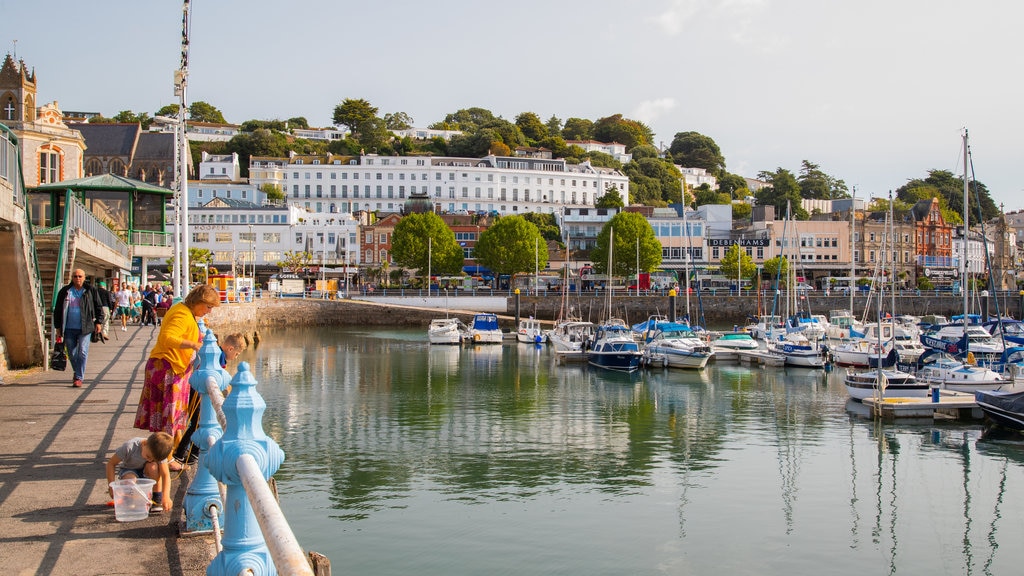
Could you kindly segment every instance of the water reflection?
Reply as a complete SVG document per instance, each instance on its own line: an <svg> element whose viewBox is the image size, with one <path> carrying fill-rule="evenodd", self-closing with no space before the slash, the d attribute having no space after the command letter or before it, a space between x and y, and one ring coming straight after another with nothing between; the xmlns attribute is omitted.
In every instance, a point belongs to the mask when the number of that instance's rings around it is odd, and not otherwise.
<svg viewBox="0 0 1024 576"><path fill-rule="evenodd" d="M653 574L684 565L689 573L757 571L762 574L920 572L1003 573L1022 558L1015 547L997 545L1021 537L1021 503L1005 495L1024 482L1024 456L1012 446L980 441L980 426L883 425L853 414L840 379L818 370L780 370L721 365L699 372L660 369L627 374L595 370L583 365L556 365L549 350L525 344L468 347L428 346L423 333L410 331L286 331L266 335L251 364L268 407L264 427L282 446L288 459L277 475L290 519L299 518L322 553L334 545L346 559L365 556L376 573L401 572L405 565L381 566L400 532L418 529L437 534L489 535L479 547L528 573L607 573L610 565L622 573ZM420 574L464 573L475 559L469 546L422 538L402 541ZM565 554L567 559L523 553L522 547L536 538L549 554ZM356 525L362 537L335 542L326 535ZM744 542L722 557L721 542Z"/></svg>

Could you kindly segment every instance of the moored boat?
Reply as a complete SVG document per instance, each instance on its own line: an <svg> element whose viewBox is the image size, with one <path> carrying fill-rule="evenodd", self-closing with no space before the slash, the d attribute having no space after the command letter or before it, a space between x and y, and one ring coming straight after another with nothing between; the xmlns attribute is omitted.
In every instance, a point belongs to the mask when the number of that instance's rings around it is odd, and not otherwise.
<svg viewBox="0 0 1024 576"><path fill-rule="evenodd" d="M466 336L465 341L477 344L501 344L503 335L499 326L497 316L492 313L477 313L474 317L466 332Z"/></svg>
<svg viewBox="0 0 1024 576"><path fill-rule="evenodd" d="M428 328L428 339L431 344L459 344L462 340L466 333L466 326L459 318L440 318L432 320Z"/></svg>
<svg viewBox="0 0 1024 576"><path fill-rule="evenodd" d="M630 372L634 371L639 367L642 356L639 346L633 337L630 328L620 319L612 318L596 327L594 336L586 352L588 363L595 366L611 370Z"/></svg>
<svg viewBox="0 0 1024 576"><path fill-rule="evenodd" d="M527 343L543 343L545 340L545 336L539 321L532 317L520 320L516 335L518 342Z"/></svg>
<svg viewBox="0 0 1024 576"><path fill-rule="evenodd" d="M711 347L704 343L699 337L687 324L663 321L657 324L647 335L643 349L643 354L645 362L655 365L659 364L667 367L697 369L704 368L713 354Z"/></svg>

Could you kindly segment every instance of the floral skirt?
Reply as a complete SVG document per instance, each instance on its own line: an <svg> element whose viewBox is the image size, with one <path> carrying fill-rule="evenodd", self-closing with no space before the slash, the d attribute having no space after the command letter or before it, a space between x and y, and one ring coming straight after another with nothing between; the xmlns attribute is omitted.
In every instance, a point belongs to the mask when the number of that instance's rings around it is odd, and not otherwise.
<svg viewBox="0 0 1024 576"><path fill-rule="evenodd" d="M168 361L158 358L149 358L145 370L145 380L134 424L135 428L152 431L164 431L175 437L188 427L188 404L190 387L188 381L193 369L191 362L185 374L179 375L174 373Z"/></svg>

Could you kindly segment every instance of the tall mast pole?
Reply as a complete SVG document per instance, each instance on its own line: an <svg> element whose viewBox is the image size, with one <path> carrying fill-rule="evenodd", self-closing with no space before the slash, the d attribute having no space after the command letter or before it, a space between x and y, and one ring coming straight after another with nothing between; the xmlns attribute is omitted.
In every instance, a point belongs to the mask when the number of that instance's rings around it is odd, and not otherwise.
<svg viewBox="0 0 1024 576"><path fill-rule="evenodd" d="M183 1L181 59L180 67L175 76L175 92L180 98L179 104L177 134L178 154L177 168L178 188L178 204L176 212L178 216L175 223L175 270L173 280L175 296L184 297L183 290L187 291L190 278L188 208L188 180L189 149L186 126L189 41L190 13L190 0Z"/></svg>
<svg viewBox="0 0 1024 576"><path fill-rule="evenodd" d="M965 335L967 331L968 321L967 315L969 302L967 288L968 278L968 254L969 216L968 201L969 155L968 132L965 127L963 135L963 148L964 164L963 187L963 218L964 222L963 243L963 251L961 259L961 288L963 299L963 325Z"/></svg>

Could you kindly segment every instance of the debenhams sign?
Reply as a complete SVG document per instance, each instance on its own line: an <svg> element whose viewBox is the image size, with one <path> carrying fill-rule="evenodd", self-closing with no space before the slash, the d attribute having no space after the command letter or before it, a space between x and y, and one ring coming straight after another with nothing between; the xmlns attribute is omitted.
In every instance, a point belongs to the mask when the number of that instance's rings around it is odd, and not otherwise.
<svg viewBox="0 0 1024 576"><path fill-rule="evenodd" d="M737 244L742 247L765 247L770 245L770 239L765 238L763 239L708 239L708 245L711 247L729 247Z"/></svg>

